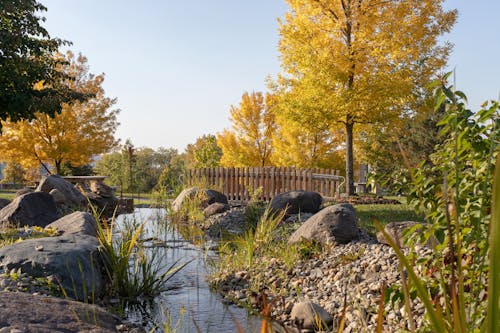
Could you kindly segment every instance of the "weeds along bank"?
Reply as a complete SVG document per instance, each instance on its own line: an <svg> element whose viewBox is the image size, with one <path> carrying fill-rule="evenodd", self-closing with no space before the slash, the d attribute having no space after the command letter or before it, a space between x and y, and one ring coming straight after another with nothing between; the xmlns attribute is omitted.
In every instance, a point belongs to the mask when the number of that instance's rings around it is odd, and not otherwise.
<svg viewBox="0 0 500 333"><path fill-rule="evenodd" d="M499 106L495 101L487 104L475 114L466 108L464 95L444 86L437 86L438 107L445 107L445 115L439 124L444 140L436 149L429 164L420 166L413 171L409 199L412 206L425 215L426 224L415 224L403 233L403 237L395 239L381 229L384 224L395 221L383 217L377 218L377 210L373 211L372 225L367 229L378 228L390 245L380 244L371 234L361 231L358 239L346 244L321 245L307 240L294 244L288 242L289 236L304 223L288 221L281 216L271 214L255 201L251 203L239 213L243 227L238 235L220 232L219 261L213 265L213 273L209 278L214 288L228 299L258 312L265 313L289 326L305 325L307 308L300 314L297 309L305 301L311 301L327 312L323 322L313 315L312 324L318 330L353 332L364 331L397 332L408 331L461 332L498 332L499 276L497 262L500 249L498 192L492 200L493 190L498 191L500 177L498 169L494 186L494 170L499 144ZM186 208L187 220L209 229L214 223L204 218L200 209L196 210L196 197ZM232 215L233 209L221 215Z"/></svg>

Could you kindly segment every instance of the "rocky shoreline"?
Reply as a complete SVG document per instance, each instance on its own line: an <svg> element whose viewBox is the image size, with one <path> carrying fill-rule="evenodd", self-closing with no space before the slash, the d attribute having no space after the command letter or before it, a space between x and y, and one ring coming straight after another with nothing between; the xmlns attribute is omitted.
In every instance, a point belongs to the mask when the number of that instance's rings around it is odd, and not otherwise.
<svg viewBox="0 0 500 333"><path fill-rule="evenodd" d="M84 302L76 301L66 295L60 284L59 276L53 274L43 277L35 277L24 272L19 268L9 270L5 268L0 271L0 333L9 332L101 332L117 332L140 333L145 332L143 328L128 322L106 310L106 306L98 305L101 301L97 299L89 300ZM20 233L25 233L26 229L20 229Z"/></svg>
<svg viewBox="0 0 500 333"><path fill-rule="evenodd" d="M265 270L250 269L236 272L226 272L210 278L211 285L229 302L254 309L259 313L261 305L259 299L263 294L272 305L271 317L288 328L300 326L292 312L295 305L307 302L311 302L318 305L330 315L332 323L326 331L337 332L345 301L346 311L344 332L372 332L376 330L378 311L383 286L388 287L402 285L396 255L390 246L379 243L375 238L363 233L360 239L346 244L340 244L332 247L317 257L298 262L288 270L283 263L275 259L268 259L258 267L266 266ZM402 300L394 310L391 304L385 304L383 332L399 332L407 328L407 318ZM423 324L424 308L421 303L415 303L412 307L417 329ZM430 250L424 247L416 247L417 255L427 254ZM259 293L254 292L256 280L260 282Z"/></svg>
<svg viewBox="0 0 500 333"><path fill-rule="evenodd" d="M288 246L305 241L307 250L316 243L321 249L291 264L279 255L252 254L252 264L226 265L208 277L209 284L227 301L249 309L258 315L270 309L269 315L276 327L284 327L283 332L337 332L341 324L344 332L376 332L379 317L383 319L382 332L398 332L410 329L401 291L401 275L397 256L382 235L372 236L365 230L359 229L355 209L351 204L394 204L400 202L375 197L361 198L345 198L340 202L323 202L316 192L292 191L277 195L268 206L275 212L286 211L285 217L279 224L278 238L274 238L271 242L281 242ZM218 202L214 196L207 195L208 199L202 203L205 219L196 223L210 239L221 240L244 235L249 226L246 208L241 206L229 208L227 201ZM406 221L389 223L385 230L401 243L403 230L413 227L417 222ZM424 305L415 300L411 306L414 325L417 329L424 324ZM185 191L174 202L179 209L187 196L204 191L193 188ZM430 249L424 246L417 246L411 250L416 257L424 257L430 254ZM205 212L217 211L212 215ZM417 274L422 273L418 267ZM379 310L382 301L383 307Z"/></svg>
<svg viewBox="0 0 500 333"><path fill-rule="evenodd" d="M117 205L118 201L111 191L103 192L108 188L103 185L99 188L79 191L70 183L58 176L50 176L42 180L35 192L31 190L19 191L13 201L4 201L0 210L0 240L7 241L0 249L0 333L7 332L144 332L141 328L122 322L121 319L96 304L106 304L105 300L101 298L104 293L105 283L103 271L104 267L99 253L98 226L94 216L88 212L87 199L97 205L97 209L104 214Z"/></svg>

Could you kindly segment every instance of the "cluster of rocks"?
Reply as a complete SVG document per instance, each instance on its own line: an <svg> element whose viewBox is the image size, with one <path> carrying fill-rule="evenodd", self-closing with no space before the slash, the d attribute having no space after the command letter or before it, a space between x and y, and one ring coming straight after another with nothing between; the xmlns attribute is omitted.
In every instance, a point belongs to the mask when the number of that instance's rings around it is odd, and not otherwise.
<svg viewBox="0 0 500 333"><path fill-rule="evenodd" d="M134 328L129 325L122 324L117 316L113 315L97 306L86 303L78 302L67 299L58 298L22 292L8 292L0 291L0 333L12 333L17 332L21 333L28 332L49 333L54 332L100 332L104 333L119 332L133 332Z"/></svg>
<svg viewBox="0 0 500 333"><path fill-rule="evenodd" d="M92 328L100 332L116 332L121 326L117 318L94 306L77 302L72 302L68 299L86 302L95 302L102 293L104 287L103 266L99 250L100 243L97 238L97 223L93 215L87 212L75 210L87 208L87 198L72 184L57 176L49 176L41 182L36 190L22 193L0 210L0 229L19 228L18 234L23 238L32 234L34 227L44 228L52 233L56 230L56 235L52 237L32 238L1 247L0 252L0 292L0 324L8 324L9 329L20 329L26 331L48 332L59 329L67 331L62 323L60 327L52 321L65 320L76 310L103 316L106 320L101 323L96 322L91 325L86 325L87 321L83 320L80 326L68 322L68 327L77 327L74 332ZM42 307L30 312L15 302L10 302L11 298L22 299L32 298L30 309L36 304ZM65 308L63 313L53 313L54 318L50 317L50 313L59 307ZM47 316L46 323L38 322L40 314ZM35 317L26 316L27 313L37 313ZM15 321L20 318L19 312L24 315L21 321ZM64 295L64 299L50 297ZM73 321L82 319L72 316Z"/></svg>
<svg viewBox="0 0 500 333"><path fill-rule="evenodd" d="M244 271L230 271L211 277L209 282L224 296L227 301L261 310L263 295L272 305L271 317L282 324L290 331L337 331L345 307L345 332L375 331L378 317L378 309L383 288L400 285L400 274L397 257L381 233L375 238L359 228L354 207L348 203L344 203L324 206L320 195L314 192L294 191L277 196L270 205L274 211L285 211L284 224L297 227L288 239L289 245L306 240L320 244L325 251L321 255L294 263L292 267L287 267L285 263L275 258L262 258L263 262ZM240 234L248 227L244 207L227 208L227 201L222 200L218 205L223 210L213 214L207 214L203 226L210 237L219 239L223 233ZM385 304L383 332L397 332L408 328L406 310L401 302L394 307L389 303ZM416 226L416 222L396 222L387 225L386 230L398 243L402 244L402 231ZM412 307L417 327L422 326L424 309L422 304L416 302ZM425 245L415 248L419 255L428 255L430 250ZM217 204L206 200L204 208Z"/></svg>
<svg viewBox="0 0 500 333"><path fill-rule="evenodd" d="M105 184L91 183L87 186L75 186L61 177L56 175L51 175L43 179L35 190L27 188L17 191L15 199L11 202L4 199L0 202L0 227L8 225L35 225L44 226L58 218L74 211L82 210L87 211L91 211L89 204L104 216L110 217L115 213L121 213L115 211L119 205L119 199L114 196L114 190Z"/></svg>

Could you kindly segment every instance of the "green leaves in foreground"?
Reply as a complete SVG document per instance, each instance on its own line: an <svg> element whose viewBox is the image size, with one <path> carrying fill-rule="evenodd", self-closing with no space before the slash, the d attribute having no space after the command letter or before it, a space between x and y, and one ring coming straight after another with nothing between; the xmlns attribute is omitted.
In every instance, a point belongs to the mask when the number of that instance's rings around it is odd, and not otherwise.
<svg viewBox="0 0 500 333"><path fill-rule="evenodd" d="M436 146L429 165L422 165L413 172L412 203L424 213L431 226L427 232L441 241L428 256L419 259L417 264L422 266L424 274L416 276L410 257L405 257L394 241L389 240L406 271L419 299L425 306L427 319L424 323L423 331L464 333L471 332L500 333L500 314L499 295L500 267L496 266L500 260L500 189L500 163L497 159L500 143L500 105L496 102L485 103L479 111L473 112L467 108L465 95L441 84L437 91L438 107L444 108L445 113L439 124L443 141Z"/></svg>

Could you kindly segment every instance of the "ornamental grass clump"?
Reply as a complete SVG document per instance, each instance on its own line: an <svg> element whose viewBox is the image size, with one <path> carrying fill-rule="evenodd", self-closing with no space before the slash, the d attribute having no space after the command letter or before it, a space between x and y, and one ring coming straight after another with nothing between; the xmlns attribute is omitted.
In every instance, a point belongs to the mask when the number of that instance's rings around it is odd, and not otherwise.
<svg viewBox="0 0 500 333"><path fill-rule="evenodd" d="M441 134L445 139L436 148L432 157L432 165L421 165L413 174L412 203L425 214L432 227L424 233L407 234L409 243L416 241L422 242L432 236L440 241L429 256L422 258L414 257L415 251L410 251L410 255L405 256L396 242L385 232L380 224L375 223L394 249L408 277L403 286L409 329L438 332L500 332L499 301L500 275L498 266L500 251L500 237L499 233L500 215L499 211L500 163L498 159L495 172L495 161L498 154L500 134L499 104L495 102L485 103L480 111L473 113L465 107L466 97L462 92L454 91L441 82L437 87L437 107L445 107L445 116L440 122ZM410 306L412 298L417 298L425 305L426 313L423 327L416 327ZM417 275L415 265L422 267L423 274Z"/></svg>
<svg viewBox="0 0 500 333"><path fill-rule="evenodd" d="M282 226L285 211L276 212L267 206L255 226L251 226L246 230L244 234L222 242L219 247L219 258L215 275L227 272L234 272L240 270L250 270L263 271L268 270L269 260L277 260L283 264L284 269L292 267L301 257L298 245L290 245L286 243L289 235L285 235L286 231ZM253 285L259 285L258 276L252 276L251 281ZM256 291L260 288L255 287Z"/></svg>
<svg viewBox="0 0 500 333"><path fill-rule="evenodd" d="M109 285L108 292L109 296L119 297L122 301L133 302L139 299L153 297L167 289L167 282L188 263L181 264L177 261L168 266L162 263L159 248L144 247L143 236L145 222L140 223L134 220L125 222L121 228L114 234L115 222L115 216L108 223L108 219L100 219L99 214L95 213L98 224L98 239L101 245L100 249L106 276Z"/></svg>

